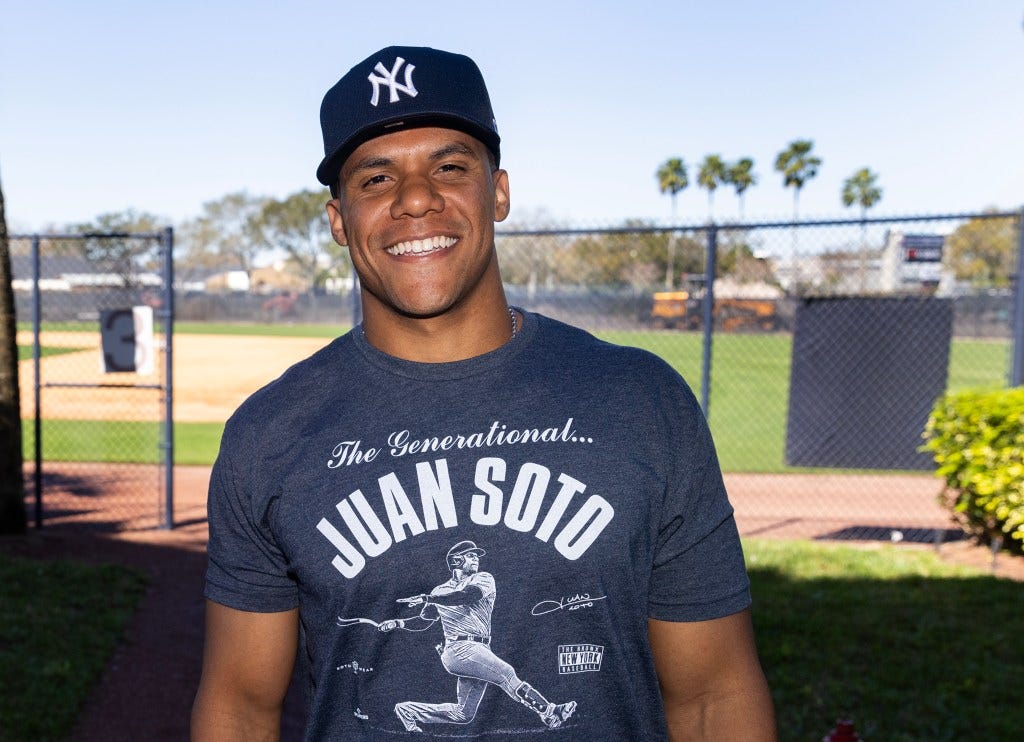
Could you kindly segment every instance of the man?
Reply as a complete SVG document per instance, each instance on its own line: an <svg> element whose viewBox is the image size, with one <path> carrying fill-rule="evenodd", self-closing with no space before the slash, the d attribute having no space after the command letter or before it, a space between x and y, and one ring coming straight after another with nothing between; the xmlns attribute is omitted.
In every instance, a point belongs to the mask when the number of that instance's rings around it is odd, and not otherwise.
<svg viewBox="0 0 1024 742"><path fill-rule="evenodd" d="M394 630L423 631L441 619L445 642L437 647L444 667L451 674L458 676L457 702L438 704L415 702L396 703L395 712L407 731L423 731L418 722L433 723L447 722L465 724L474 720L488 683L499 686L508 695L534 711L548 728L559 728L574 712L577 704L572 701L560 704L550 703L532 686L518 678L514 668L491 651L491 617L496 591L494 578L490 573L479 571L479 560L486 552L471 541L461 541L447 552L446 562L452 573L451 579L434 588L429 595L419 595L398 600L412 606L424 605L415 618L387 620L379 625L379 630L385 632Z"/></svg>
<svg viewBox="0 0 1024 742"><path fill-rule="evenodd" d="M749 590L739 540L706 423L688 386L667 364L645 351L606 344L575 328L507 305L494 246L494 224L510 213L509 176L500 167L500 141L483 78L468 57L426 48L390 47L360 62L326 94L320 111L326 153L316 175L333 193L327 207L334 238L349 250L361 283L364 322L251 397L228 422L211 480L207 628L203 674L192 715L194 740L276 740L284 698L299 645L308 684L307 739L379 740L398 734L448 735L449 726L423 725L428 708L446 695L432 649L369 617L391 614L394 595L416 594L418 570L455 539L487 545L490 563L503 584L499 610L491 616L507 668L492 676L491 654L475 648L456 664L446 638L441 661L461 678L476 678L526 696L526 704L508 704L495 695L466 700L464 733L479 740L510 740L534 732L591 740L774 740L773 709L750 627ZM558 711L560 725L536 723L558 707L518 685L513 666L556 698L573 698ZM459 601L498 600L483 580L470 577ZM459 610L436 597L422 599L452 631ZM402 620L404 629L429 628L422 613ZM465 636L492 637L482 625ZM456 569L473 568L468 551Z"/></svg>

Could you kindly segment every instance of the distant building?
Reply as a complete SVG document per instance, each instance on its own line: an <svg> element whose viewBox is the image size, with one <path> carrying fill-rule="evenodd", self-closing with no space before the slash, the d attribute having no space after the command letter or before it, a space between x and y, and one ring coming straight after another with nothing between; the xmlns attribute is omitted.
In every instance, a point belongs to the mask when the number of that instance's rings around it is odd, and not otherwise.
<svg viewBox="0 0 1024 742"><path fill-rule="evenodd" d="M207 276L203 282L203 286L205 291L213 293L236 292L248 292L250 288L250 279L248 274L245 270L237 269L223 271Z"/></svg>
<svg viewBox="0 0 1024 742"><path fill-rule="evenodd" d="M907 234L897 230L891 230L887 233L881 261L880 288L885 293L930 292L944 295L950 293L955 283L955 276L942 264L946 237L936 234Z"/></svg>
<svg viewBox="0 0 1024 742"><path fill-rule="evenodd" d="M890 230L881 249L839 250L804 256L794 260L777 260L773 264L775 280L789 292L797 291L837 295L931 293L949 296L955 287L955 276L943 264L945 236L937 234L907 234L897 230Z"/></svg>
<svg viewBox="0 0 1024 742"><path fill-rule="evenodd" d="M69 292L77 290L101 288L120 288L125 286L126 277L116 272L106 271L97 271L95 264L83 257L71 255L50 256L44 255L39 258L39 287L41 291ZM31 291L33 287L33 271L31 257L26 255L12 255L12 288L16 291ZM149 271L141 271L127 276L132 286L160 287L163 282L161 276Z"/></svg>
<svg viewBox="0 0 1024 742"><path fill-rule="evenodd" d="M823 293L837 295L876 294L880 292L880 254L878 250L849 251L843 250L805 256L793 261L780 261L775 264L775 278L788 293L799 290L805 293Z"/></svg>

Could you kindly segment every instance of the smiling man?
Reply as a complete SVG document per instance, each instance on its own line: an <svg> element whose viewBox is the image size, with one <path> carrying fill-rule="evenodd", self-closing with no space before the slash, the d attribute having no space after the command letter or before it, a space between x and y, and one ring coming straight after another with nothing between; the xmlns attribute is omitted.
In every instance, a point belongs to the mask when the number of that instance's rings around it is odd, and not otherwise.
<svg viewBox="0 0 1024 742"><path fill-rule="evenodd" d="M363 331L372 345L394 356L423 361L463 360L492 350L508 341L511 316L505 300L494 245L494 221L505 219L509 210L508 174L494 167L494 156L476 138L456 130L434 126L401 130L379 136L360 145L345 162L340 171L338 194L327 206L335 240L348 247L362 285Z"/></svg>
<svg viewBox="0 0 1024 742"><path fill-rule="evenodd" d="M476 64L464 56L427 48L389 47L356 64L325 96L320 112L325 154L316 175L332 191L327 210L335 240L348 247L361 284L364 322L256 393L229 419L210 484L207 640L192 726L194 740L277 740L283 701L298 654L307 681L307 740L380 740L405 735L464 735L480 740L521 740L524 733L583 740L773 740L775 715L751 630L749 585L735 525L707 425L687 384L663 360L638 349L615 346L506 301L494 241L494 225L510 213L510 191L488 93ZM452 579L423 594L424 571L445 552ZM440 621L444 640L435 649L415 636ZM480 572L480 543L487 543L488 571ZM451 676L457 676L456 702L451 700Z"/></svg>

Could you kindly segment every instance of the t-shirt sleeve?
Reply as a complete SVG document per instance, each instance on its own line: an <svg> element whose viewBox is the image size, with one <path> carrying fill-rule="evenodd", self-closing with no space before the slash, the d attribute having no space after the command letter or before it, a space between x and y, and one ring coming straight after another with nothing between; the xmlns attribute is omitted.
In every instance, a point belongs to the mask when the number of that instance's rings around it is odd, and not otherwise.
<svg viewBox="0 0 1024 742"><path fill-rule="evenodd" d="M209 538L205 596L211 600L235 609L256 612L275 612L289 610L298 606L297 586L288 573L287 561L276 542L269 526L270 498L254 490L250 477L240 477L232 453L234 445L227 431L212 472L208 498Z"/></svg>
<svg viewBox="0 0 1024 742"><path fill-rule="evenodd" d="M748 579L738 532L725 488L711 436L704 418L694 401L688 412L691 416L687 435L675 456L675 484L670 486L663 504L656 540L648 603L649 617L670 621L700 621L722 617L745 609L751 602Z"/></svg>

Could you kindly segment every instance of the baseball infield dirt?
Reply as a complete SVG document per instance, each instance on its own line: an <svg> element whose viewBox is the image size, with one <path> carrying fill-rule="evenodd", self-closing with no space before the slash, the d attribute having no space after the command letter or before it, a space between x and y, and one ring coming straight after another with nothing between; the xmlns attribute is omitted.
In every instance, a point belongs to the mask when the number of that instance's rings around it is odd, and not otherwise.
<svg viewBox="0 0 1024 742"><path fill-rule="evenodd" d="M248 395L278 376L291 365L326 345L329 339L232 335L203 335L177 334L173 342L173 403L175 420L182 422L223 422ZM50 348L75 348L73 352L46 356L41 359L42 411L44 419L95 419L140 421L159 420L163 412L159 392L144 387L161 383L161 369L151 376L128 373L103 373L98 333L43 332L40 345ZM27 415L34 409L33 370L31 359L20 365L22 411ZM31 346L32 338L29 333L20 333L18 343ZM83 386L68 387L52 386L69 383Z"/></svg>

